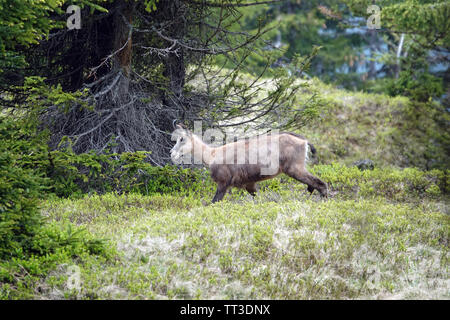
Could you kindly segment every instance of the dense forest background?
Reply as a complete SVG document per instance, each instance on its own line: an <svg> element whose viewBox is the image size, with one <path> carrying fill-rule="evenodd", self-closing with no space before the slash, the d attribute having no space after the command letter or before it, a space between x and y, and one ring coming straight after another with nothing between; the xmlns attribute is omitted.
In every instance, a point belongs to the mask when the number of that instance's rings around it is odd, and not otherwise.
<svg viewBox="0 0 450 320"><path fill-rule="evenodd" d="M380 25L378 29L368 27L368 11L363 9L370 7L371 2L355 1L288 1L278 6L274 6L269 9L260 7L245 11L241 28L246 29L256 26L256 21L263 16L267 24L274 28L270 33L273 47L281 49L282 53L276 63L281 64L291 61L297 54L308 55L314 46L320 46L321 50L313 60L308 75L318 77L326 83L332 83L345 88L370 92L386 92L392 95L413 95L412 88L422 87L429 94L415 97L424 100L430 97L444 100L447 96L443 94L448 85L448 46L445 40L448 34L445 18L448 13L448 3L432 1L406 1L372 2L380 7ZM431 18L434 26L423 24ZM253 64L262 67L256 57ZM252 65L251 70L259 70Z"/></svg>
<svg viewBox="0 0 450 320"><path fill-rule="evenodd" d="M8 112L22 114L23 110L33 109L42 126L50 131L49 146L53 149L69 143L76 152L112 150L116 152L147 150L153 153L147 157L155 166L168 163L169 132L175 119L187 123L197 120L203 121L205 126L233 127L246 125L247 129L276 128L300 128L313 117L321 114L320 94L311 87L309 98L304 89L309 85L298 81L315 77L326 83L351 90L410 97L413 102L448 106L448 77L449 9L447 1L381 1L376 4L384 8L378 12L379 29L368 28L368 21L373 18L367 10L372 1L269 1L258 4L239 1L165 1L161 0L123 1L46 1L38 3L26 1L2 1L2 22L1 103ZM76 19L64 10L70 5L79 5L80 28L69 28L67 20ZM303 101L292 97L302 89ZM272 83L268 86L262 83L270 77ZM262 88L271 88L261 95ZM242 79L246 73L252 78Z"/></svg>

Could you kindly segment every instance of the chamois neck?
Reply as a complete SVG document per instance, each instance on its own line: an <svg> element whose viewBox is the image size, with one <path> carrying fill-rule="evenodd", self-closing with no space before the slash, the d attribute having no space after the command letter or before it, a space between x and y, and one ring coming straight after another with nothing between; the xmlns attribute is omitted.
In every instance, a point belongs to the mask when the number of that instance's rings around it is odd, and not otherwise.
<svg viewBox="0 0 450 320"><path fill-rule="evenodd" d="M192 138L194 150L193 154L196 161L196 162L200 160L205 165L209 167L213 160L213 152L215 148L210 146L207 144L203 142L201 138L195 135L192 135L193 138Z"/></svg>

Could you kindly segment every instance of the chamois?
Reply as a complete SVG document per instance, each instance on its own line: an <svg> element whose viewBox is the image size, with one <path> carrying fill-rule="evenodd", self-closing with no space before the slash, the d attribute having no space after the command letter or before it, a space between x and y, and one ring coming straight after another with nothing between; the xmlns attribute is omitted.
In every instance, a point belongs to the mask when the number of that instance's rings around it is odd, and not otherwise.
<svg viewBox="0 0 450 320"><path fill-rule="evenodd" d="M216 147L204 143L200 137L194 134L185 127L177 124L177 141L171 152L171 159L175 163L182 157L190 155L199 162L209 167L212 179L217 183L217 190L212 202L220 201L230 187L245 188L253 197L256 193L256 182L270 179L280 174L284 173L308 186L307 190L311 193L317 189L323 198L328 196L328 189L326 183L313 175L306 170L306 163L308 148L310 147L313 154L317 151L303 136L294 133L284 132L273 134L267 134L241 140ZM275 162L275 166L269 170L267 166L271 160Z"/></svg>

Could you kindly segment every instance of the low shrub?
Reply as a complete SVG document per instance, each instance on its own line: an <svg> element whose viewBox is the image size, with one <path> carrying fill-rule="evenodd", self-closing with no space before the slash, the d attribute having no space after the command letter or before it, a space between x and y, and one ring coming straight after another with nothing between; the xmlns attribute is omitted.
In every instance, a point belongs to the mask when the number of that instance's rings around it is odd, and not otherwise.
<svg viewBox="0 0 450 320"><path fill-rule="evenodd" d="M33 137L28 127L19 124L15 122L0 118L0 139L2 142L0 145L0 259L4 259L12 256L20 256L31 250L33 240L43 223L42 219L37 206L38 198L42 191L46 180L29 165L28 154L39 153L40 149L39 144L35 143L37 137Z"/></svg>
<svg viewBox="0 0 450 320"><path fill-rule="evenodd" d="M78 198L87 193L95 193L102 194L110 192L123 193L137 193L145 195L162 194L169 194L186 195L193 194L210 196L214 192L216 187L211 178L208 170L196 168L182 168L171 165L167 165L163 167L155 167L146 162L146 152L96 155L92 153L77 155L67 151L53 151L49 178L49 191L60 197ZM383 196L390 199L397 200L416 197L421 198L435 198L449 193L449 170L436 170L424 171L414 168L397 169L393 168L379 168L361 171L357 167L334 163L329 165L315 165L309 171L318 176L330 185L332 191L346 197L364 197ZM263 189L269 189L276 192L293 186L293 180L282 175L276 178L260 183ZM294 182L303 187L300 183Z"/></svg>
<svg viewBox="0 0 450 320"><path fill-rule="evenodd" d="M42 171L42 162L35 162L36 158L41 158L47 149L41 142L45 133L35 134L36 130L33 124L25 121L0 118L0 183L0 298L9 298L9 288L14 287L17 292L21 292L21 288L26 288L37 281L58 264L68 261L82 255L97 255L105 253L106 248L103 240L92 237L87 231L69 224L63 229L56 225L47 223L39 210L38 204L42 195L49 191L48 185L52 182Z"/></svg>
<svg viewBox="0 0 450 320"><path fill-rule="evenodd" d="M49 159L44 164L47 175L50 179L49 191L59 197L79 197L87 193L97 193L102 194L110 192L124 193L131 192L149 195L158 193L163 194L192 192L198 190L202 190L206 187L204 181L208 179L208 173L204 170L192 168L188 169L179 168L175 166L167 165L163 167L152 166L146 159L147 155L145 151L130 152L118 154L114 153L100 154L90 153L76 154L69 150L49 152Z"/></svg>

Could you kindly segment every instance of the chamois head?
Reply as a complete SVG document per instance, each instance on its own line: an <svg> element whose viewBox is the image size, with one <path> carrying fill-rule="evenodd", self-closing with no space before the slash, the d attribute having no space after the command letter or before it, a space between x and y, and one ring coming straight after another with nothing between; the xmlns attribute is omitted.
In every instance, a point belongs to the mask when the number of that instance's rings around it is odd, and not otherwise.
<svg viewBox="0 0 450 320"><path fill-rule="evenodd" d="M192 154L193 146L193 137L191 132L183 125L177 124L175 133L177 137L176 144L171 150L171 160L175 163L182 157L188 154Z"/></svg>

